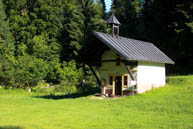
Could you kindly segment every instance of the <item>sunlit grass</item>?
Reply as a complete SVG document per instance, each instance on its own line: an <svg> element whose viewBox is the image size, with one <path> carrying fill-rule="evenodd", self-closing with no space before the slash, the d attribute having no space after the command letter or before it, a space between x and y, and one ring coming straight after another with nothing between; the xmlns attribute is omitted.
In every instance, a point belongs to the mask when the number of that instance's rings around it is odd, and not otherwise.
<svg viewBox="0 0 193 129"><path fill-rule="evenodd" d="M175 76L167 78L168 82L167 86L162 88L155 89L144 94L140 94L121 98L111 99L104 99L100 100L92 96L83 97L72 99L74 98L66 98L54 100L55 99L48 99L35 97L36 94L23 91L19 90L8 90L0 89L0 129L72 129L189 129L193 128L193 76Z"/></svg>

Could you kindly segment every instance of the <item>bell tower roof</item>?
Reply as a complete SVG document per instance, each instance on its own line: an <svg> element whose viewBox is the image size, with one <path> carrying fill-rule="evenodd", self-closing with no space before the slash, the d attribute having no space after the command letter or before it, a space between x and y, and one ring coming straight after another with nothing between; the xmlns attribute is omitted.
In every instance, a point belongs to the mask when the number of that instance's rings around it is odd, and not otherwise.
<svg viewBox="0 0 193 129"><path fill-rule="evenodd" d="M120 25L120 23L114 14L113 13L107 21L106 24L111 24Z"/></svg>

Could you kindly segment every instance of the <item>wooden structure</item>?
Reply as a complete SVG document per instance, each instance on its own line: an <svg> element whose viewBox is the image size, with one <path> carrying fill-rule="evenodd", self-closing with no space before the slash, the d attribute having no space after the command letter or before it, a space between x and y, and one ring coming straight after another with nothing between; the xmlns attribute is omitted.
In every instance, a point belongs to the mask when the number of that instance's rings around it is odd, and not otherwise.
<svg viewBox="0 0 193 129"><path fill-rule="evenodd" d="M117 19L113 13L107 21L107 26L112 27L112 34L107 34L99 32L93 32L89 37L85 43L85 45L82 50L82 60L81 58L82 63L89 65L95 76L98 82L101 87L101 93L107 96L117 96L126 95L130 93L142 93L153 88L156 88L165 85L165 64L173 64L175 63L160 50L156 46L151 43L123 37L119 36L119 27L120 23ZM98 77L94 70L91 66L99 67L100 76Z"/></svg>

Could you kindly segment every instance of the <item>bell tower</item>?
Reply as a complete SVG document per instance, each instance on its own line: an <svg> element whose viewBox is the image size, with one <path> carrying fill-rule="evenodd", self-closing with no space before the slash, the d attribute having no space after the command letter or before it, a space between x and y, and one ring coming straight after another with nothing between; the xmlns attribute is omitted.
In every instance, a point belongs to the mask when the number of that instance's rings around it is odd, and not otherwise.
<svg viewBox="0 0 193 129"><path fill-rule="evenodd" d="M109 25L112 29L112 36L114 37L118 37L119 35L119 27L120 23L114 14L112 14L109 19L108 19L106 23L107 25L107 34L108 32Z"/></svg>

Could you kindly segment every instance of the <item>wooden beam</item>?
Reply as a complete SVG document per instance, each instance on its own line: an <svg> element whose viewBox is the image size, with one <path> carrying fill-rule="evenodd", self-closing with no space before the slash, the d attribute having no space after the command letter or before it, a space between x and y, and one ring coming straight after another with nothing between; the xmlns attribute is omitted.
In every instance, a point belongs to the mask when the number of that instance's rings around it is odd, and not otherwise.
<svg viewBox="0 0 193 129"><path fill-rule="evenodd" d="M100 86L101 86L101 82L97 75L92 67L93 66L89 66L95 77L99 85Z"/></svg>
<svg viewBox="0 0 193 129"><path fill-rule="evenodd" d="M132 80L136 80L131 71L129 65L127 65L125 64L126 67Z"/></svg>
<svg viewBox="0 0 193 129"><path fill-rule="evenodd" d="M101 63L105 62L109 63L107 62L116 62L118 60L102 60L98 62L94 61L85 61L85 63L89 65L94 65L92 66L97 65L101 65ZM119 60L122 61L124 60Z"/></svg>
<svg viewBox="0 0 193 129"><path fill-rule="evenodd" d="M120 60L126 65L133 66L137 66L137 61L132 61L124 60Z"/></svg>

